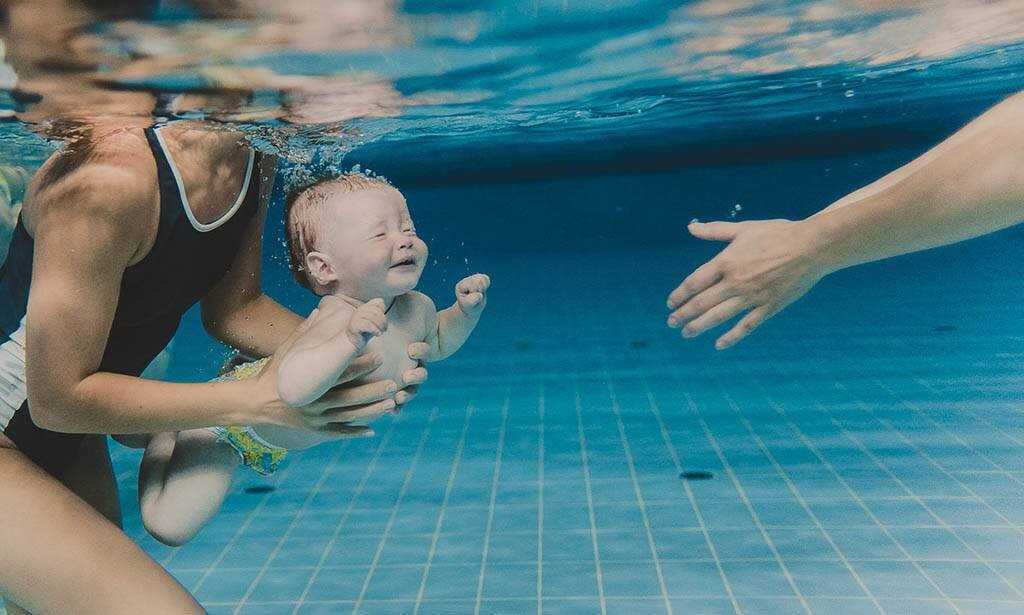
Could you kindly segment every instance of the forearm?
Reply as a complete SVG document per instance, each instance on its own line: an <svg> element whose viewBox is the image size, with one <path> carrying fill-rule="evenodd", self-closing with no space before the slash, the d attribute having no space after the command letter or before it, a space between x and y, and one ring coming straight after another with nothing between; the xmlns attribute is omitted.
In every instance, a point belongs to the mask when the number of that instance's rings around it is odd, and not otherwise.
<svg viewBox="0 0 1024 615"><path fill-rule="evenodd" d="M278 391L283 401L290 406L301 407L319 398L337 383L342 373L359 352L346 335L338 335L312 346L293 348L283 359L278 375Z"/></svg>
<svg viewBox="0 0 1024 615"><path fill-rule="evenodd" d="M34 420L47 429L69 433L150 433L164 431L176 431L213 425L256 424L269 421L244 381L190 384L170 383L102 372L88 376L59 395L47 397L33 394L33 385L29 382L29 407Z"/></svg>
<svg viewBox="0 0 1024 615"><path fill-rule="evenodd" d="M467 316L456 304L438 313L437 325L436 342L432 344L431 353L431 360L443 360L456 352L466 343L480 319Z"/></svg>
<svg viewBox="0 0 1024 615"><path fill-rule="evenodd" d="M249 356L258 357L270 356L302 322L302 318L267 296L262 294L252 300L225 314L215 315L204 313L204 323L208 332L222 342L241 351Z"/></svg>
<svg viewBox="0 0 1024 615"><path fill-rule="evenodd" d="M834 270L866 262L953 243L995 231L1024 221L1024 100L1016 96L993 109L917 160L805 220L802 226L808 231L825 267Z"/></svg>

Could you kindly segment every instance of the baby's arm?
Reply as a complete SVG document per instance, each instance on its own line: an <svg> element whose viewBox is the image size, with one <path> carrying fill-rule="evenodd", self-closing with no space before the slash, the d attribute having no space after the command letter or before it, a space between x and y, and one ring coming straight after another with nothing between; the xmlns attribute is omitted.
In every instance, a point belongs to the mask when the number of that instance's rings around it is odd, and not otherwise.
<svg viewBox="0 0 1024 615"><path fill-rule="evenodd" d="M219 509L231 482L232 473L239 462L238 454L228 446L218 441L214 433L206 429L194 429L176 433L166 432L153 435L149 442L140 467L139 480L139 502L142 519L147 531L165 545L178 546L190 540Z"/></svg>
<svg viewBox="0 0 1024 615"><path fill-rule="evenodd" d="M475 274L460 281L456 286L456 303L437 314L436 326L432 326L426 340L431 350L426 360L435 361L444 359L455 353L468 339L479 320L486 303L486 293L489 288L490 280L488 276L483 274Z"/></svg>
<svg viewBox="0 0 1024 615"><path fill-rule="evenodd" d="M353 312L348 320L339 322L325 309L321 311L320 322L312 326L295 344L284 357L278 373L278 391L282 401L293 407L302 407L318 399L337 383L339 377L352 360L362 352L370 338L381 334L387 327L383 299L374 299L362 305Z"/></svg>

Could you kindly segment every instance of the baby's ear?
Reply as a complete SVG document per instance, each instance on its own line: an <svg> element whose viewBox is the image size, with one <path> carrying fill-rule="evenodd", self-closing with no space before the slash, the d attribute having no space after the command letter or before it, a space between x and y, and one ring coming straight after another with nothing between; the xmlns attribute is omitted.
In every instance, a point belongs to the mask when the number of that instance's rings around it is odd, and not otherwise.
<svg viewBox="0 0 1024 615"><path fill-rule="evenodd" d="M307 253L305 261L305 266L310 277L316 282L319 287L328 286L337 280L337 276L335 272L328 256L323 253L314 251Z"/></svg>

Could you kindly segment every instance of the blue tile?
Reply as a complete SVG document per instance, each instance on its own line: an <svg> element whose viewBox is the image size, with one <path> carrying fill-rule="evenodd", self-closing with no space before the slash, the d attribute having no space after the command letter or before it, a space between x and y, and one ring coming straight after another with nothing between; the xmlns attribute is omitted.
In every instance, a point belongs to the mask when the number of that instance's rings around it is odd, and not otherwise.
<svg viewBox="0 0 1024 615"><path fill-rule="evenodd" d="M771 596L786 597L795 595L779 566L772 562L750 562L724 561L722 565L723 570L735 596L739 597L760 596Z"/></svg>
<svg viewBox="0 0 1024 615"><path fill-rule="evenodd" d="M211 602L237 602L245 595L251 584L259 573L259 569L247 569L243 570L212 570L209 574L201 583L197 590L195 585L190 587L195 593L196 598L202 603Z"/></svg>
<svg viewBox="0 0 1024 615"><path fill-rule="evenodd" d="M602 564L602 579L604 587L604 593L606 597L651 597L661 595L656 571L653 562L638 562L627 564Z"/></svg>
<svg viewBox="0 0 1024 615"><path fill-rule="evenodd" d="M1000 577L1000 573L980 563L962 562L922 562L921 566L925 571L946 595L955 599L1006 600L1024 600L1023 596L1004 580Z"/></svg>
<svg viewBox="0 0 1024 615"><path fill-rule="evenodd" d="M732 615L736 612L731 601L724 599L704 599L682 598L673 598L671 602L674 613L690 615Z"/></svg>
<svg viewBox="0 0 1024 615"><path fill-rule="evenodd" d="M545 564L542 569L542 588L544 597L577 597L598 596L596 568L593 564L577 564L565 562L560 562L556 564Z"/></svg>
<svg viewBox="0 0 1024 615"><path fill-rule="evenodd" d="M608 615L662 615L669 612L664 600L636 599L625 600L612 598L606 599L606 611Z"/></svg>
<svg viewBox="0 0 1024 615"><path fill-rule="evenodd" d="M279 570L271 569L266 571L255 587L249 598L253 602L276 601L296 601L304 592L312 572L304 569L294 570Z"/></svg>
<svg viewBox="0 0 1024 615"><path fill-rule="evenodd" d="M480 565L460 565L456 566L432 566L428 569L424 593L424 598L428 600L475 600L478 588L480 571Z"/></svg>
<svg viewBox="0 0 1024 615"><path fill-rule="evenodd" d="M563 531L559 532L549 530L544 533L543 539L544 543L543 554L545 562L554 562L569 561L573 562L584 561L590 561L594 560L593 541L593 535L588 531Z"/></svg>
<svg viewBox="0 0 1024 615"><path fill-rule="evenodd" d="M516 565L494 564L489 563L485 570L483 596L488 599L505 598L525 598L537 595L537 565Z"/></svg>
<svg viewBox="0 0 1024 615"><path fill-rule="evenodd" d="M612 530L610 531L600 531L597 536L599 555L602 562L645 560L652 560L653 556L647 538L646 533L642 530Z"/></svg>
<svg viewBox="0 0 1024 615"><path fill-rule="evenodd" d="M853 566L871 593L878 598L937 598L941 596L927 578L926 578L908 562L862 562L853 562Z"/></svg>
<svg viewBox="0 0 1024 615"><path fill-rule="evenodd" d="M661 567L668 595L674 598L683 597L711 597L726 596L725 586L722 580L722 576L716 565L711 562L662 562Z"/></svg>
<svg viewBox="0 0 1024 615"><path fill-rule="evenodd" d="M858 583L849 567L838 561L787 561L787 566L801 594L807 597L816 596L833 597L838 596L851 597L866 596L865 591Z"/></svg>
<svg viewBox="0 0 1024 615"><path fill-rule="evenodd" d="M423 567L411 567L377 568L373 570L364 598L368 600L388 600L415 599L422 581Z"/></svg>
<svg viewBox="0 0 1024 615"><path fill-rule="evenodd" d="M354 569L324 569L317 574L307 594L307 599L314 601L318 600L325 601L339 601L356 600L361 593L368 570L364 568Z"/></svg>

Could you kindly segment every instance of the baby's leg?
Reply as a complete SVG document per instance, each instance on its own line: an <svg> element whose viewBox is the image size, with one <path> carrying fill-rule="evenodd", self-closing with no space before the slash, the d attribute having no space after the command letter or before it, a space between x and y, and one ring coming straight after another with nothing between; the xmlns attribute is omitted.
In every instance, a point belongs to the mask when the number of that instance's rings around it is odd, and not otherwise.
<svg viewBox="0 0 1024 615"><path fill-rule="evenodd" d="M252 428L261 438L274 445L291 450L303 450L334 439L314 432L294 429L272 425L259 425Z"/></svg>
<svg viewBox="0 0 1024 615"><path fill-rule="evenodd" d="M139 477L139 501L143 522L150 534L165 544L176 546L183 544L193 537L218 510L230 486L232 474L239 461L237 453L229 446L219 441L213 432L206 429L195 429L176 433L170 432L153 434L142 461Z"/></svg>

